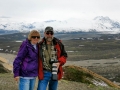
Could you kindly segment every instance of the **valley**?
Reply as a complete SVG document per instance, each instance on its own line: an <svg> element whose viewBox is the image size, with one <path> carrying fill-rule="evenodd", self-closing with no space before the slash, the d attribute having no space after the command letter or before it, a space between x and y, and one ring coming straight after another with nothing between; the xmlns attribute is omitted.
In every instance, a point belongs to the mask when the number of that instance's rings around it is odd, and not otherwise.
<svg viewBox="0 0 120 90"><path fill-rule="evenodd" d="M111 34L87 33L69 33L60 34L56 33L55 36L56 37L62 40L63 43L68 54L68 57L66 65L72 65L81 66L89 69L111 80L111 81L119 83L120 81L120 73L118 73L120 69L120 41L119 39L120 35L118 34ZM11 65L16 55L20 45L21 45L22 41L26 39L28 34L29 33L16 33L14 34L0 35L0 57L6 58ZM41 33L41 37L43 37L43 33Z"/></svg>

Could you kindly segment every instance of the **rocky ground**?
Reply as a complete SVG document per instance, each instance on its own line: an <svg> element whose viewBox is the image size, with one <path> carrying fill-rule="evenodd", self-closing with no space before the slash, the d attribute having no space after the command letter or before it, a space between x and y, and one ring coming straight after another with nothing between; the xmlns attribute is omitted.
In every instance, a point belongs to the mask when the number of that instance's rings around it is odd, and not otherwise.
<svg viewBox="0 0 120 90"><path fill-rule="evenodd" d="M80 66L85 67L103 76L107 78L115 83L117 83L119 86L120 79L119 81L120 71L119 73L120 69L120 59L116 59L118 58L114 59L107 59L95 60L91 60L75 61L70 61L68 60L65 65L65 66L70 65ZM69 90L69 89L74 90L90 90L90 89L86 89L89 88L89 84L88 86L84 84L80 83L82 84L80 84L76 82L66 81L62 80L60 81L59 82L59 90ZM0 57L1 57L5 58L8 62L8 63L12 65L13 62L15 57L16 57L16 55L10 54L0 53ZM107 90L113 90L111 89L104 89ZM62 88L61 86L64 84L64 85ZM64 89L67 87L68 89ZM83 87L82 89L79 87ZM91 90L94 90L92 88Z"/></svg>
<svg viewBox="0 0 120 90"><path fill-rule="evenodd" d="M120 90L118 89L117 89L109 87L98 87L100 86L94 87L94 86L90 84L86 84L78 82L63 80L63 79L59 81L58 90ZM4 74L0 74L0 90L18 90L18 84L15 80L14 82L14 79L12 74L6 74L8 73ZM36 81L35 88L34 90L37 90L37 82L39 81Z"/></svg>

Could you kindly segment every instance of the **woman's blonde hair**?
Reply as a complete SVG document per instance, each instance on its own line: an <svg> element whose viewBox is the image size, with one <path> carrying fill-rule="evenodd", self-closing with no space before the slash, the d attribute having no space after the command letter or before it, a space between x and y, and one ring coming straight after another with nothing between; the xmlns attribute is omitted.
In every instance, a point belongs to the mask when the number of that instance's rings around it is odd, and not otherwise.
<svg viewBox="0 0 120 90"><path fill-rule="evenodd" d="M39 36L40 38L40 34L37 30L33 30L29 32L31 33L28 34L28 40L31 40L31 37L34 36Z"/></svg>

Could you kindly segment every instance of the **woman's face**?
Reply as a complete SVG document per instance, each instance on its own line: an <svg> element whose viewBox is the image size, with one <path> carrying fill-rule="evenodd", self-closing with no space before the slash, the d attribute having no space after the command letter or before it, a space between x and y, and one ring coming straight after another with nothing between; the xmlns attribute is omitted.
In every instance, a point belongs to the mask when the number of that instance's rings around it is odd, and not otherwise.
<svg viewBox="0 0 120 90"><path fill-rule="evenodd" d="M40 36L31 36L31 43L33 44L37 44L39 42L40 38Z"/></svg>

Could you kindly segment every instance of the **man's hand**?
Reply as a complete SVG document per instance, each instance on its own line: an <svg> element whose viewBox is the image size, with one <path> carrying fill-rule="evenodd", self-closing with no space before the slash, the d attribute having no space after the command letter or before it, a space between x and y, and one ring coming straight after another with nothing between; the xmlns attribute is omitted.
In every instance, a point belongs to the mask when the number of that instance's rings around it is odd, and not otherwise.
<svg viewBox="0 0 120 90"><path fill-rule="evenodd" d="M60 63L54 63L58 66L56 67L59 68Z"/></svg>

